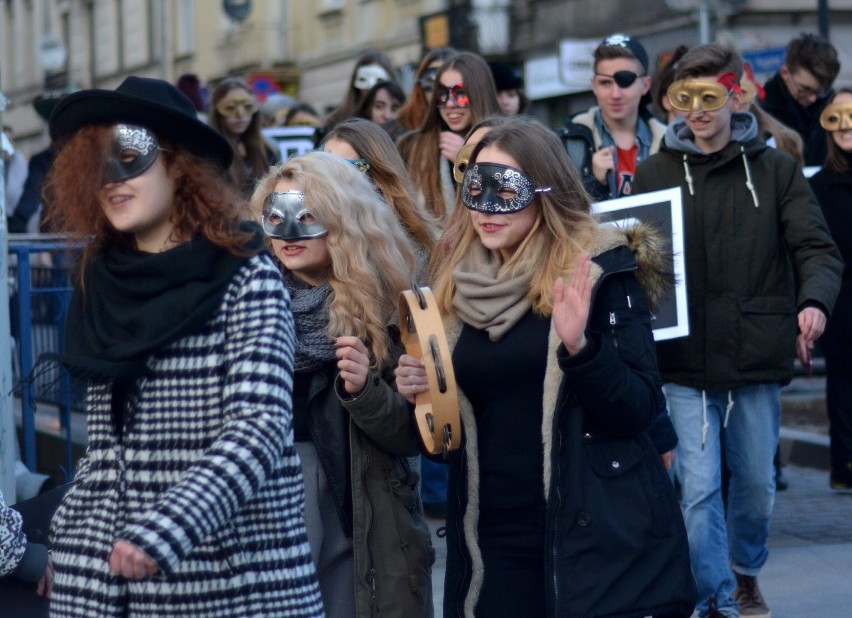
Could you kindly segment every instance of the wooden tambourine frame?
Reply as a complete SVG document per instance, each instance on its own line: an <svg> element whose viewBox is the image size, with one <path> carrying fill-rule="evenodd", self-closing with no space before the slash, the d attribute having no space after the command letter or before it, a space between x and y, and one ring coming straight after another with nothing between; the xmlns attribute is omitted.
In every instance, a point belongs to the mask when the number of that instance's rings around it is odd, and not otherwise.
<svg viewBox="0 0 852 618"><path fill-rule="evenodd" d="M428 286L404 291L400 295L400 320L402 341L408 355L423 359L430 390L416 395L415 416L424 450L430 455L441 455L446 459L450 452L458 448L461 440L461 432L457 388L446 336L434 296Z"/></svg>

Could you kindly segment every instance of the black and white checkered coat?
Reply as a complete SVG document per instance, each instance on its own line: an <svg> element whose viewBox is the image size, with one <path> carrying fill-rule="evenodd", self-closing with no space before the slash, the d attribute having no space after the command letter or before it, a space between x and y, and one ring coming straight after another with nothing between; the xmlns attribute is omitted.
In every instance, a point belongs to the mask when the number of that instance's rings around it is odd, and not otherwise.
<svg viewBox="0 0 852 618"><path fill-rule="evenodd" d="M201 331L169 345L148 360L149 370L125 413L124 439L119 443L112 421L109 386L91 386L87 397L89 449L75 481L52 523L56 577L50 616L90 618L145 616L206 618L322 616L322 607L303 520L304 491L299 462L293 446L291 400L294 332L288 297L276 267L267 255L250 258L234 277L217 312ZM131 542L153 558L160 570L156 575L137 582L111 576L107 560L117 538Z"/></svg>

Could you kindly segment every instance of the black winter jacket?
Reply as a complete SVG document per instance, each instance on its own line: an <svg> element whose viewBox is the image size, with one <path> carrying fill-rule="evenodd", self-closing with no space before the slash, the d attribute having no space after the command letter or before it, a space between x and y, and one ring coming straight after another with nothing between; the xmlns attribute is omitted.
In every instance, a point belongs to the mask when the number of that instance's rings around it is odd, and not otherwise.
<svg viewBox="0 0 852 618"><path fill-rule="evenodd" d="M780 74L776 73L765 85L765 97L760 103L761 108L788 127L798 132L802 138L804 145L804 157L805 165L812 166L821 166L825 160L827 152L827 145L825 133L819 123L819 117L827 105L830 95L821 98L807 108L800 105L792 96L787 89Z"/></svg>
<svg viewBox="0 0 852 618"><path fill-rule="evenodd" d="M625 618L669 613L685 617L692 614L696 593L690 567L686 534L672 484L646 430L656 416L666 412L656 361L646 298L634 275L637 266L631 251L611 228L602 230L593 273L597 277L587 332L587 348L570 358L551 326L548 348L548 363L544 383L544 486L546 505L545 539L548 617L584 618L614 616ZM464 444L450 456L447 531L447 567L444 597L444 616L473 618L485 570L477 543L478 509L478 449L473 411L467 398L460 391L460 409L464 431ZM448 323L448 337L453 348L462 324Z"/></svg>
<svg viewBox="0 0 852 618"><path fill-rule="evenodd" d="M852 212L852 172L838 173L824 168L810 179L810 183L821 206L831 233L838 247L845 264L840 291L832 315L826 335L836 337L845 342L841 345L852 345L852 265Z"/></svg>
<svg viewBox="0 0 852 618"><path fill-rule="evenodd" d="M771 148L758 138L742 143L733 140L719 152L707 155L689 154L672 149L668 143L677 123L670 127L660 153L643 162L636 171L634 194L678 186L682 187L686 272L690 336L658 343L657 348L662 379L700 389L732 389L759 383L788 383L792 377L798 312L809 305L831 312L839 289L842 263L818 205L797 162L787 154Z"/></svg>

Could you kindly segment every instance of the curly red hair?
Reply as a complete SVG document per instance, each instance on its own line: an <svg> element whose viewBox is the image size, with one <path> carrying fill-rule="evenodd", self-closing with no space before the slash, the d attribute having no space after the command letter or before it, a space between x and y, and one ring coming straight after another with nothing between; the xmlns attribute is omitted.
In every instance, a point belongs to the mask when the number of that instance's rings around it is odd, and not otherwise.
<svg viewBox="0 0 852 618"><path fill-rule="evenodd" d="M102 186L102 171L108 155L113 125L92 125L80 129L64 144L58 153L45 184L44 197L48 205L45 222L48 230L69 234L73 240L84 245L79 264L81 277L89 260L98 248L109 245L134 246L133 234L120 232L111 226L99 202L99 196ZM158 136L162 148L161 155L168 171L176 177L174 231L177 238L188 239L197 233L234 255L243 256L252 254L244 248L253 234L238 229L239 222L248 215L248 204L226 181L223 173L211 162L191 153L179 144Z"/></svg>

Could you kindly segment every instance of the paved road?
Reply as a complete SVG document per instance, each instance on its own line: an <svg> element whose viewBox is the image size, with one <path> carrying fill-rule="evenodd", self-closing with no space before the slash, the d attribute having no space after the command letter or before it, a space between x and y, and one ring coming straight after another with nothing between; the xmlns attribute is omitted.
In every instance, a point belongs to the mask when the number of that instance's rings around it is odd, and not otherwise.
<svg viewBox="0 0 852 618"><path fill-rule="evenodd" d="M777 494L775 511L769 539L770 556L759 578L760 585L774 618L849 618L852 614L852 494L829 490L827 471L787 465L785 472L790 482L790 489ZM437 559L433 569L433 581L435 589L436 617L442 617L441 606L446 550L444 540L432 535L437 551ZM443 523L439 520L429 519L433 532Z"/></svg>

